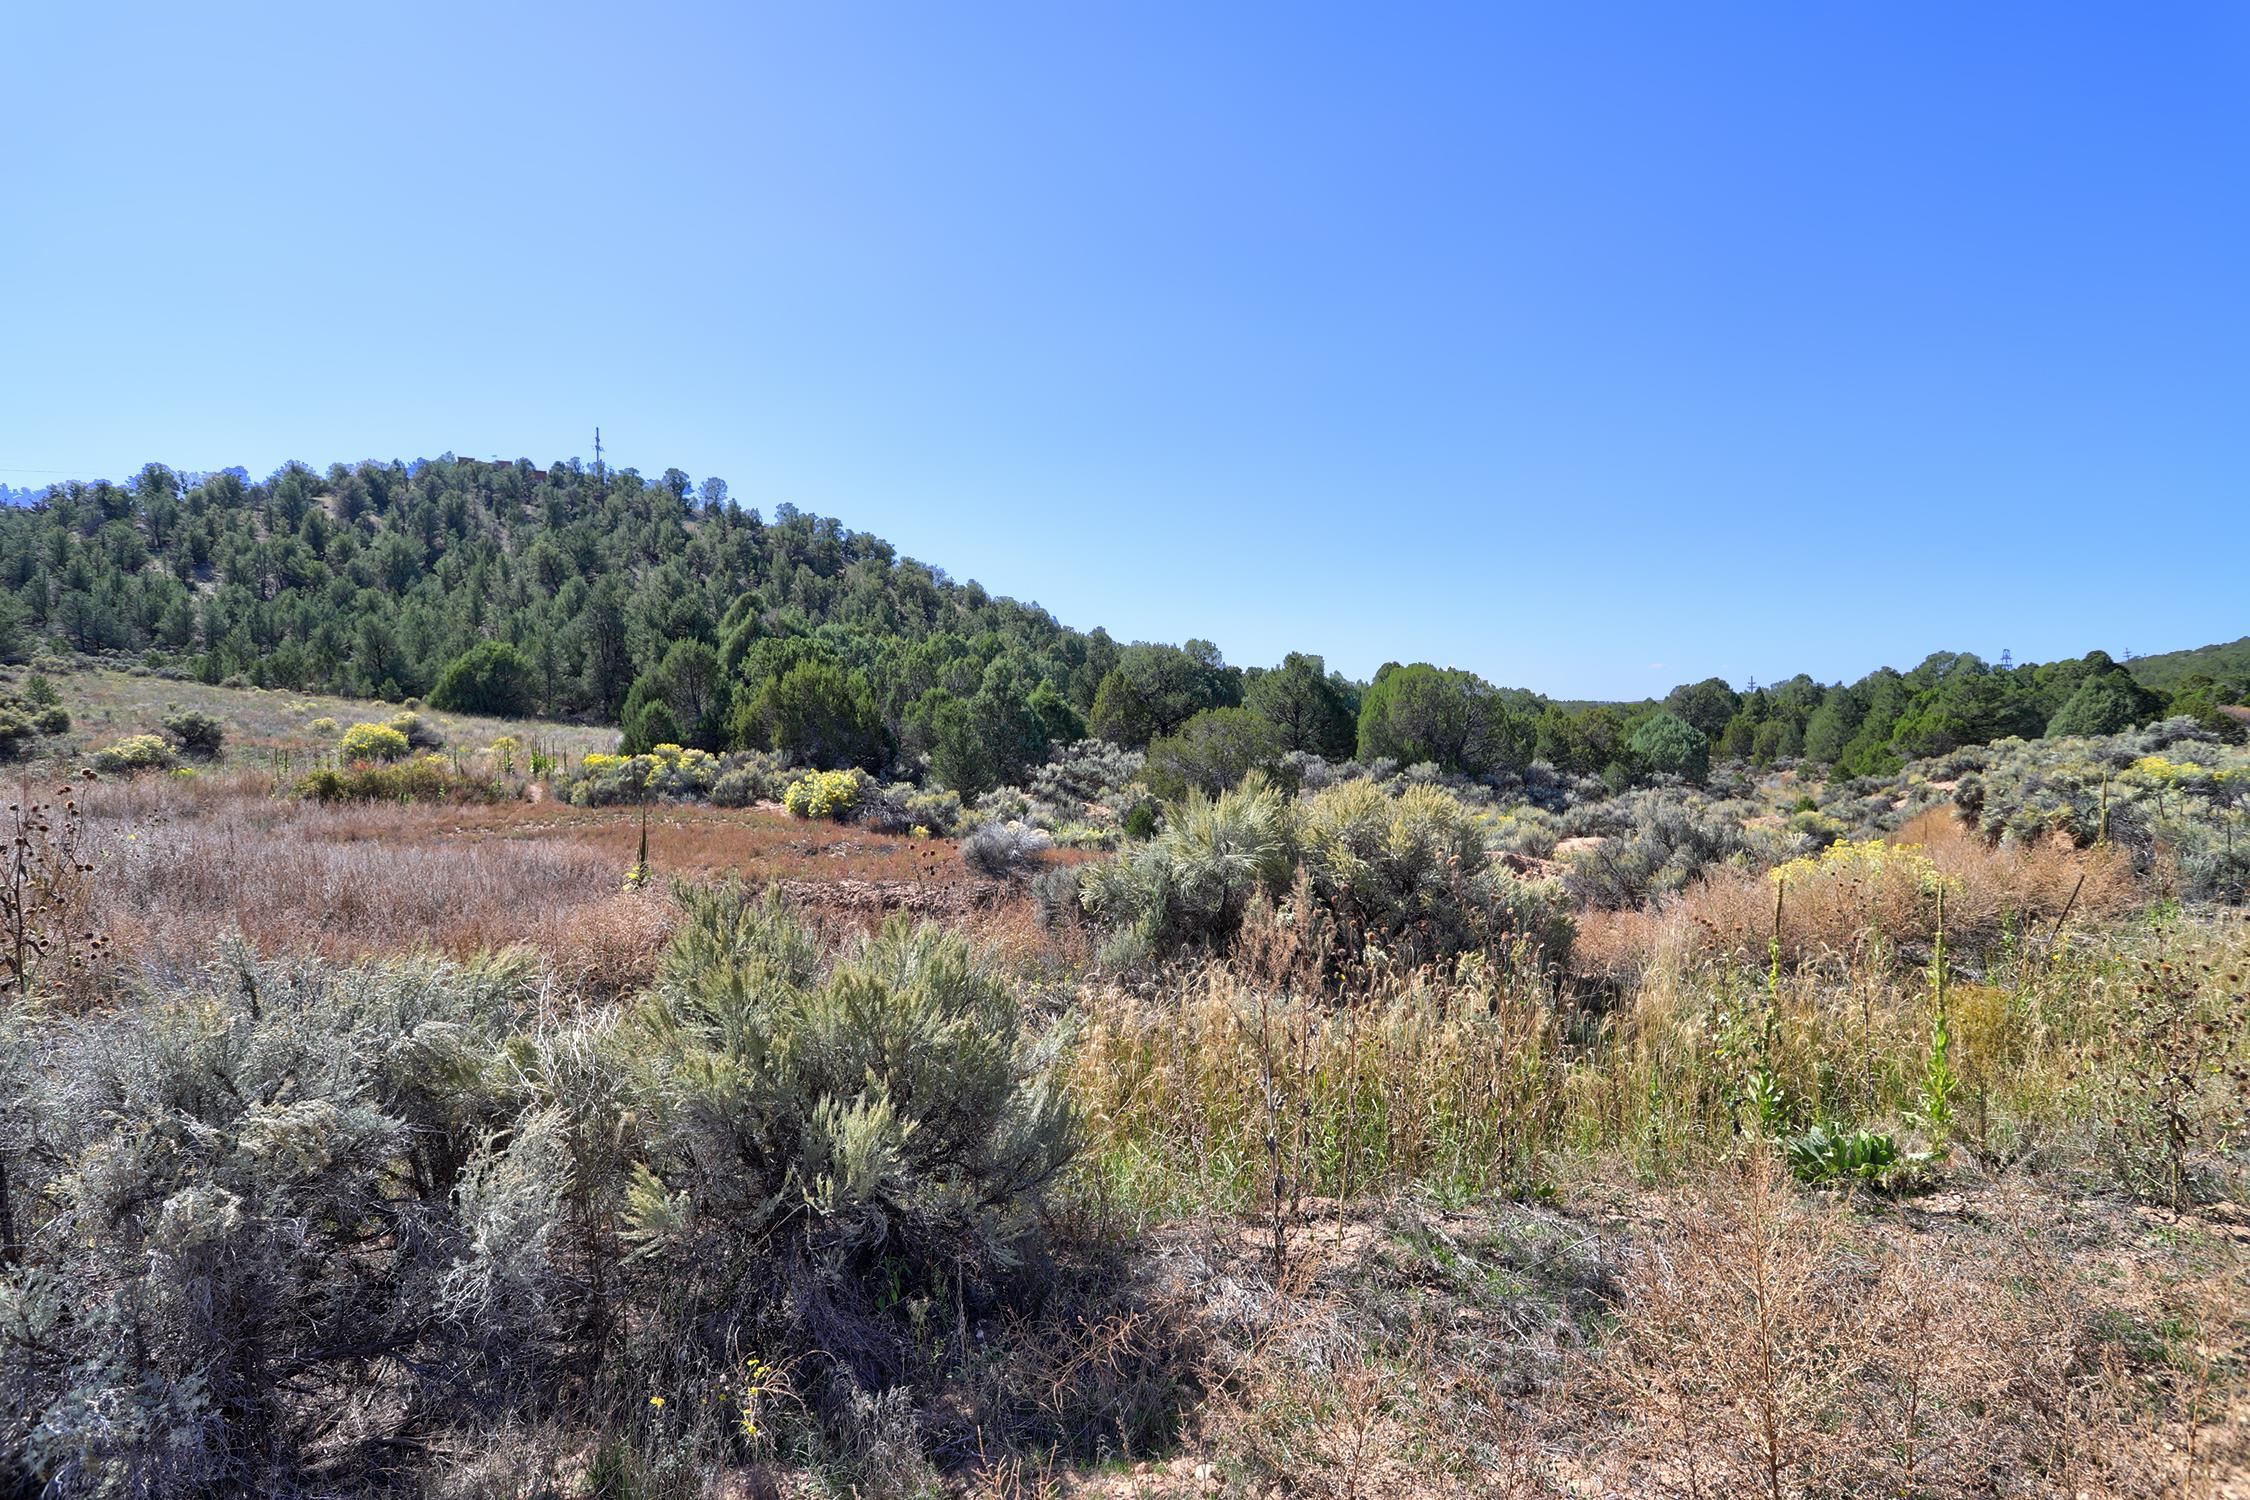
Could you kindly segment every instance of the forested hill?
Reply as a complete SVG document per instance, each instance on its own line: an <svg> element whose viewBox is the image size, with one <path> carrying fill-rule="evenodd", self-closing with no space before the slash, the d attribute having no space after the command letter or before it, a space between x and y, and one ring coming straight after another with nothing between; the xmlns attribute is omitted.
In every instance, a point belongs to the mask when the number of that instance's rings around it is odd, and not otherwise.
<svg viewBox="0 0 2250 1500"><path fill-rule="evenodd" d="M2216 709L2249 689L2230 654L2148 683L2100 652L2056 663L1993 666L1968 653L1938 653L1904 674L1886 667L1846 686L1799 677L1742 693L1717 678L1677 687L1660 703L1567 705L1431 664L1388 665L1365 685L1329 672L1318 656L1292 654L1272 669L1230 667L1209 642L1121 644L901 556L884 540L782 505L768 518L733 502L721 480L556 466L447 459L283 469L258 482L239 469L192 477L152 464L128 483L59 484L32 506L0 510L0 660L47 648L118 658L207 680L382 698L424 697L441 709L621 722L627 747L771 748L808 763L926 774L964 793L1020 780L1058 744L1089 735L1138 749L1160 740L1185 782L1210 785L1295 753L1421 765L1468 777L1513 773L1535 761L1619 783L1654 772L1700 777L1713 760L1808 761L1854 776L2001 737L2107 732L2169 713L2191 713L2230 735L2240 726Z"/></svg>
<svg viewBox="0 0 2250 1500"><path fill-rule="evenodd" d="M1062 626L1045 611L959 582L840 522L779 506L770 519L729 499L724 481L559 464L549 468L448 458L421 464L291 465L256 483L236 471L191 477L151 464L129 483L59 484L37 506L0 512L0 578L14 604L0 634L42 633L67 650L148 658L206 679L395 699L423 695L483 711L624 721L630 738L708 743L775 738L808 760L875 762L904 749L927 753L951 721L970 716L996 765L955 771L979 781L1043 758L1049 741L1078 737L1119 661L1140 667L1147 693L1112 692L1110 729L1145 741L1200 709L1238 701L1242 685L1205 642L1150 654Z"/></svg>
<svg viewBox="0 0 2250 1500"><path fill-rule="evenodd" d="M152 464L129 485L61 485L37 508L0 516L0 574L34 624L81 652L166 652L211 681L236 675L259 684L392 698L431 692L447 666L482 640L514 642L532 665L528 710L616 719L640 670L658 663L674 641L733 642L737 654L758 636L801 635L917 642L948 635L1007 652L1088 702L1104 668L1096 639L1063 629L1045 611L997 598L905 558L880 539L783 506L770 522L732 503L717 479L696 485L676 469L651 482L634 473L443 459L414 465L288 466L262 483L228 472L189 481Z"/></svg>

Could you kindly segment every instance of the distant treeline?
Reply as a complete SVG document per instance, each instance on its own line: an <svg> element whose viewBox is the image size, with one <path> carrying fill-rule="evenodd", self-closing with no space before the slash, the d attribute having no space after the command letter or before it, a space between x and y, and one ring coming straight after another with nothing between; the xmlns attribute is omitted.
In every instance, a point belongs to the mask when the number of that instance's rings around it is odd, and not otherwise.
<svg viewBox="0 0 2250 1500"><path fill-rule="evenodd" d="M289 465L260 482L237 470L187 477L152 463L128 483L66 483L0 519L0 654L20 660L38 646L132 658L206 680L387 699L423 697L439 709L619 722L630 749L669 742L714 749L768 747L814 765L918 770L965 794L1018 780L1056 744L1091 736L1142 749L1187 771L1278 763L1292 753L1433 764L1458 775L1502 774L1538 760L1584 775L1701 774L1714 757L1769 763L1805 758L1853 775L1884 773L1908 758L2008 736L2108 732L2173 712L2237 730L2221 709L2250 684L2191 672L2153 690L2103 653L2040 665L1993 667L1968 654L1937 654L1906 674L1884 669L1846 686L1801 676L1743 694L1718 678L1677 688L1659 704L1567 706L1454 669L1388 664L1367 684L1328 671L1319 656L1292 654L1272 669L1232 667L1209 642L1123 644L904 557L883 540L783 504L768 518L733 501L723 481L558 463L548 468L448 458L415 464Z"/></svg>

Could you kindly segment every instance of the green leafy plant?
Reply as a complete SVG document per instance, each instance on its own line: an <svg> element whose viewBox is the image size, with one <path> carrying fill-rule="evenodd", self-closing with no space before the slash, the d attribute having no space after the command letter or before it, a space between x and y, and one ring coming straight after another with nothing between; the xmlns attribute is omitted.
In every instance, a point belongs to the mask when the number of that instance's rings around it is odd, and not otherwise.
<svg viewBox="0 0 2250 1500"><path fill-rule="evenodd" d="M1931 1163L1929 1152L1904 1152L1891 1134L1817 1122L1803 1133L1782 1139L1783 1158L1798 1179L1809 1184L1852 1183L1894 1192L1919 1180Z"/></svg>

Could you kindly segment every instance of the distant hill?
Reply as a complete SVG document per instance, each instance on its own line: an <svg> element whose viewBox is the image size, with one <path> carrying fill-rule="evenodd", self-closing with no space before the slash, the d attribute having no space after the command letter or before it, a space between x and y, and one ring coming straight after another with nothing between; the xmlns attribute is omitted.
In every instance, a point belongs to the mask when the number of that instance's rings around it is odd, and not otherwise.
<svg viewBox="0 0 2250 1500"><path fill-rule="evenodd" d="M2235 641L2134 658L2125 665L2135 679L2145 686L2167 692L2174 691L2186 678L2199 673L2220 681L2250 680L2250 635Z"/></svg>

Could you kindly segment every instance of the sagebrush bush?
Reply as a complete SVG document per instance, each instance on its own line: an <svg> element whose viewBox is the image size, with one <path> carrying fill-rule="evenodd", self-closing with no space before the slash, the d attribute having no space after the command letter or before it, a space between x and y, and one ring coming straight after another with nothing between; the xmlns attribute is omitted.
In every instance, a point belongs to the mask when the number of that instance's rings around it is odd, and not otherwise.
<svg viewBox="0 0 2250 1500"><path fill-rule="evenodd" d="M1395 792L1366 777L1341 781L1294 803L1256 776L1240 788L1215 799L1196 794L1165 809L1163 831L1117 858L1084 868L1078 884L1082 906L1113 933L1104 960L1118 966L1166 956L1186 946L1223 946L1260 895L1279 901L1301 869L1304 884L1286 903L1297 916L1334 940L1333 962L1393 961L1411 964L1498 944L1542 968L1566 962L1573 930L1563 891L1556 883L1521 879L1492 860L1481 815L1447 787L1406 777Z"/></svg>
<svg viewBox="0 0 2250 1500"><path fill-rule="evenodd" d="M736 1367L743 1347L819 1351L817 1398L831 1422L842 1422L857 1401L884 1398L929 1370L936 1353L917 1331L932 1309L976 1315L999 1304L1037 1226L1036 1209L1076 1148L1071 1110L1023 1035L1013 994L973 949L935 927L894 920L825 970L818 946L775 897L731 886L681 893L684 912L657 986L630 1022L625 1055L643 1128L626 1221L651 1290L651 1317L633 1332L634 1364L657 1389L692 1390Z"/></svg>
<svg viewBox="0 0 2250 1500"><path fill-rule="evenodd" d="M1450 791L1431 784L1410 784L1395 798L1368 780L1343 782L1303 800L1298 810L1298 838L1311 887L1344 941L1347 959L1370 952L1411 963L1521 939L1544 963L1561 964L1568 958L1570 922L1560 891L1550 883L1521 881L1491 859L1479 816Z"/></svg>
<svg viewBox="0 0 2250 1500"><path fill-rule="evenodd" d="M856 821L880 832L905 833L917 828L941 835L951 835L962 816L962 805L957 793L949 789L922 789L904 781L867 788Z"/></svg>
<svg viewBox="0 0 2250 1500"><path fill-rule="evenodd" d="M1761 851L1738 817L1695 796L1658 788L1635 792L1597 809L1574 809L1563 825L1577 836L1605 835L1600 845L1572 853L1567 881L1573 896L1588 905L1608 909L1631 909L1656 896L1678 893L1707 870L1733 859L1765 864L1776 850Z"/></svg>
<svg viewBox="0 0 2250 1500"><path fill-rule="evenodd" d="M554 782L557 793L577 806L606 806L621 803L666 800L693 801L716 797L718 783L739 758L717 758L704 751L661 743L642 753L630 755L595 752L583 756L577 769L556 774ZM763 792L768 784L757 778L762 765L775 759L769 753L759 752L741 758L739 767L753 779L742 786L745 793Z"/></svg>
<svg viewBox="0 0 2250 1500"><path fill-rule="evenodd" d="M1080 866L1058 865L1041 870L1031 881L1031 894L1036 915L1042 926L1050 929L1075 925L1086 916L1080 897Z"/></svg>
<svg viewBox="0 0 2250 1500"><path fill-rule="evenodd" d="M30 1023L17 1031L5 1092L38 1112L41 1149L3 1162L30 1191L18 1194L20 1263L0 1269L0 1445L48 1495L293 1494L310 1488L316 1461L365 1477L386 1471L404 1432L469 1427L556 1379L553 1340L574 1295L555 1267L559 1205L570 1170L559 1118L521 1098L488 1066L527 989L521 963L299 971L262 967L239 949L222 972L124 1013Z"/></svg>
<svg viewBox="0 0 2250 1500"><path fill-rule="evenodd" d="M1255 777L1214 799L1195 793L1166 809L1164 830L1113 859L1087 868L1080 886L1085 909L1129 940L1113 951L1116 959L1166 955L1186 945L1219 943L1235 933L1254 896L1277 893L1295 867L1295 824L1285 797Z"/></svg>
<svg viewBox="0 0 2250 1500"><path fill-rule="evenodd" d="M0 696L0 755L8 755L27 750L36 737L68 733L72 722L69 713L54 698L55 691L50 682L45 699L28 688L24 697ZM34 674L32 683L45 683L46 679Z"/></svg>
<svg viewBox="0 0 2250 1500"><path fill-rule="evenodd" d="M411 749L429 751L443 748L445 740L439 728L420 714L412 711L404 711L389 718L385 723L404 737Z"/></svg>
<svg viewBox="0 0 2250 1500"><path fill-rule="evenodd" d="M786 785L785 773L780 757L769 751L734 752L720 758L721 769L711 785L710 800L717 806L735 808L779 800Z"/></svg>
<svg viewBox="0 0 2250 1500"><path fill-rule="evenodd" d="M0 1482L54 1496L333 1495L339 1485L428 1493L429 1460L556 1414L623 1437L622 1473L704 1472L772 1455L771 1436L706 1396L745 1390L748 1354L802 1406L755 1408L771 1426L798 1410L800 1453L857 1470L930 1473L920 1434L935 1393L979 1356L952 1331L1007 1327L1031 1294L1045 1198L1077 1148L1072 1114L1003 977L956 936L898 921L834 959L779 904L736 887L683 893L684 909L646 895L617 898L623 972L595 980L608 994L647 983L650 944L679 916L649 990L627 1010L572 1023L547 1008L527 960L280 968L236 948L212 971L133 1007L74 1019L15 1009L0 1021Z"/></svg>
<svg viewBox="0 0 2250 1500"><path fill-rule="evenodd" d="M987 822L971 831L961 842L960 851L964 864L975 873L994 880L1008 879L1036 865L1040 856L1054 846L1054 839L1044 831L1018 823Z"/></svg>
<svg viewBox="0 0 2250 1500"><path fill-rule="evenodd" d="M1144 795L1133 787L1145 766L1145 754L1103 740L1089 739L1054 748L1047 763L1033 770L1028 789L1033 798L1068 810L1071 817L1086 820L1116 820Z"/></svg>

